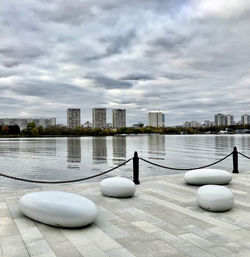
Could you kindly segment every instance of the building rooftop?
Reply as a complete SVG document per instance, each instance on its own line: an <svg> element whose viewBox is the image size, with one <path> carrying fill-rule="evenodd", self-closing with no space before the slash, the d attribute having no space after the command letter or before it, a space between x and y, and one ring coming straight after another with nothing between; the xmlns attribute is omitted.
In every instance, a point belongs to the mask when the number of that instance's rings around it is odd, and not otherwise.
<svg viewBox="0 0 250 257"><path fill-rule="evenodd" d="M228 187L232 190L235 196L235 205L233 209L227 212L213 213L199 208L196 203L196 193L197 187L185 185L183 181L183 175L172 175L143 178L133 198L121 199L103 197L100 193L98 183L82 183L44 187L43 189L61 190L78 193L87 197L95 202L99 208L99 216L93 225L78 229L65 229L48 226L29 219L22 215L18 207L18 199L26 193L41 190L41 188L36 190L4 191L0 192L0 256L15 256L22 257L26 256L43 257L55 256L66 257L80 256L91 257L131 257L136 256L144 257L151 256L155 257L166 256L172 257L191 256L195 257L230 256L250 256L250 173L243 174L233 174L233 181Z"/></svg>

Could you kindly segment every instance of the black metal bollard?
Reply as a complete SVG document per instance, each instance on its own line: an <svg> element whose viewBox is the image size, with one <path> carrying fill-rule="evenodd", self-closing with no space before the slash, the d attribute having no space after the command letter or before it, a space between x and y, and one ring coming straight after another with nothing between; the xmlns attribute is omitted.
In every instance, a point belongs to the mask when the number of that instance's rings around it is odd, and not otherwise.
<svg viewBox="0 0 250 257"><path fill-rule="evenodd" d="M233 171L231 172L235 173L239 173L238 166L238 153L236 145L233 150Z"/></svg>
<svg viewBox="0 0 250 257"><path fill-rule="evenodd" d="M135 150L133 160L133 181L136 185L140 184L139 179L139 161L138 154Z"/></svg>

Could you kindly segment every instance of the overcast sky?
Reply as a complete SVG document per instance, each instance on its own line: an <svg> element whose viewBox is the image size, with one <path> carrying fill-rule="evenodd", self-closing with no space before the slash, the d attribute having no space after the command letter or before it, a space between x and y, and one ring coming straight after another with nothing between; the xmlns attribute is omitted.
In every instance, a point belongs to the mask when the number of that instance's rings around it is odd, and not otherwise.
<svg viewBox="0 0 250 257"><path fill-rule="evenodd" d="M250 113L250 0L95 0L0 0L0 117L56 117L58 123L66 123L66 109L72 107L81 108L82 122L91 121L91 109L95 107L106 107L108 111L108 122L111 122L111 109L124 107L127 111L127 124L130 125L139 121L147 123L147 112L159 110L166 114L166 125L182 124L186 120L203 121L207 119L213 120L217 112L234 114L237 122L243 113Z"/></svg>

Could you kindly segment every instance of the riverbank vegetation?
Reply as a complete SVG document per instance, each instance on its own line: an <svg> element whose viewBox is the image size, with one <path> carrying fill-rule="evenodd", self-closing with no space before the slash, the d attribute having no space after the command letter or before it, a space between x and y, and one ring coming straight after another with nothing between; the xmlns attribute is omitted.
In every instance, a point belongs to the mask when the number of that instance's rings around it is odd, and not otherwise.
<svg viewBox="0 0 250 257"><path fill-rule="evenodd" d="M230 133L250 133L250 125L237 125L226 127L221 126L219 127L205 127L195 128L173 127L166 127L162 128L148 127L150 126L140 128L126 127L118 129L97 129L78 127L74 129L71 129L65 126L55 126L44 128L42 126L36 127L36 123L32 122L27 124L27 128L21 131L18 125L6 125L0 126L0 137L11 137L9 136L17 137L22 136L26 137L51 136L111 136L117 134L149 134L153 133L166 134L205 134Z"/></svg>

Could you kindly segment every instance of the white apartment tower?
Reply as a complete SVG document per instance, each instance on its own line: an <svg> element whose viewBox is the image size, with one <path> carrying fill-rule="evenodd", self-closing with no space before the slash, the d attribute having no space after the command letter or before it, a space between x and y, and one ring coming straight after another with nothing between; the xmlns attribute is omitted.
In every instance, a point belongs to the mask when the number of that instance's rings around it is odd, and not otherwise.
<svg viewBox="0 0 250 257"><path fill-rule="evenodd" d="M113 128L117 128L126 127L126 110L124 109L116 109L112 110L112 124Z"/></svg>
<svg viewBox="0 0 250 257"><path fill-rule="evenodd" d="M106 126L106 108L95 108L93 109L92 110L92 124L93 128L105 128Z"/></svg>
<svg viewBox="0 0 250 257"><path fill-rule="evenodd" d="M164 115L162 112L149 112L148 115L148 125L154 127L163 127L165 126L165 122Z"/></svg>
<svg viewBox="0 0 250 257"><path fill-rule="evenodd" d="M219 113L215 115L215 126L226 126L227 124L227 119L226 115Z"/></svg>
<svg viewBox="0 0 250 257"><path fill-rule="evenodd" d="M80 126L81 124L81 112L79 108L69 108L71 109L67 109L67 125L68 127L73 129Z"/></svg>
<svg viewBox="0 0 250 257"><path fill-rule="evenodd" d="M234 116L229 114L227 114L226 117L226 125L231 126L229 125L234 125Z"/></svg>
<svg viewBox="0 0 250 257"><path fill-rule="evenodd" d="M241 116L241 124L246 125L250 124L250 115L245 114Z"/></svg>

